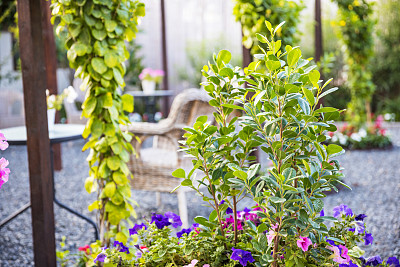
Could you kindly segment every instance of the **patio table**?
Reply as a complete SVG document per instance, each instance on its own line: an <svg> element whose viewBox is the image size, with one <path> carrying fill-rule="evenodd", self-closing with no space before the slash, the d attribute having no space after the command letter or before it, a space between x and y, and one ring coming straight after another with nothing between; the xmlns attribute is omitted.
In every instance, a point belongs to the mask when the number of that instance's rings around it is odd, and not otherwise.
<svg viewBox="0 0 400 267"><path fill-rule="evenodd" d="M135 98L143 98L145 105L146 113L148 113L149 117L148 122L155 122L154 117L154 116L156 112L156 99L162 97L169 97L174 95L173 91L171 90L156 90L153 92L149 93L145 93L142 91L126 91L125 94L129 94L133 96Z"/></svg>
<svg viewBox="0 0 400 267"><path fill-rule="evenodd" d="M53 130L49 132L50 145L57 144L70 141L76 140L83 139L82 134L84 130L85 126L77 124L55 124ZM27 132L25 126L19 126L21 127L16 127L1 129L0 130L5 136L9 145L27 145ZM95 239L98 240L99 239L98 230L95 222L89 218L76 211L62 203L56 198L56 194L54 176L53 155L53 151L52 146L50 146L51 162L51 168L53 183L53 188L54 202L60 207L64 209L86 221L94 227L95 233ZM14 219L19 215L25 211L32 205L29 201L16 211L0 222L0 229L5 225Z"/></svg>

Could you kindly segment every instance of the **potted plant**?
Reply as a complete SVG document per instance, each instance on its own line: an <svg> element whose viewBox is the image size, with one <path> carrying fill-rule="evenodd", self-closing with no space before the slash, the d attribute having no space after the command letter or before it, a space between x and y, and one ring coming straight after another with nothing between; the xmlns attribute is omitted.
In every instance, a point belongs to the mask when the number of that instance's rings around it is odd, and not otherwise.
<svg viewBox="0 0 400 267"><path fill-rule="evenodd" d="M68 86L70 87L64 89L61 95L53 95L55 94L50 95L49 90L46 90L47 110L48 128L51 132L54 128L56 111L57 111L61 110L63 103L64 99L66 99L69 103L73 103L77 96L77 94L75 90L72 86Z"/></svg>
<svg viewBox="0 0 400 267"><path fill-rule="evenodd" d="M150 68L146 68L140 73L139 77L141 81L144 94L149 94L153 93L156 89L156 85L160 83L162 80L163 75L164 77L164 71L162 70L154 70Z"/></svg>

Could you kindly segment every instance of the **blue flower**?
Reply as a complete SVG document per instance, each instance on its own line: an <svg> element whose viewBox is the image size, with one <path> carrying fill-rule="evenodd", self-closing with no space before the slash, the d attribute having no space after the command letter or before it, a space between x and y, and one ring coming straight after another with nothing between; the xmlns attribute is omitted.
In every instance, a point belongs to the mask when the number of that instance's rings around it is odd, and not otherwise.
<svg viewBox="0 0 400 267"><path fill-rule="evenodd" d="M353 221L353 222L349 224L355 227L354 228L350 228L349 231L355 232L355 234L360 234L364 233L365 227L364 228L364 223L361 221Z"/></svg>
<svg viewBox="0 0 400 267"><path fill-rule="evenodd" d="M387 264L391 267L400 267L400 265L399 260L395 257L389 257L386 263Z"/></svg>
<svg viewBox="0 0 400 267"><path fill-rule="evenodd" d="M246 266L247 265L247 261L251 263L255 261L250 252L239 249L235 249L233 246L232 249L233 252L230 258L231 259L239 262L242 266Z"/></svg>
<svg viewBox="0 0 400 267"><path fill-rule="evenodd" d="M334 207L333 211L334 211L333 217L334 215L334 217L338 217L342 214L345 214L347 216L352 216L353 214L352 210L346 205L342 204L341 205Z"/></svg>
<svg viewBox="0 0 400 267"><path fill-rule="evenodd" d="M124 244L123 243L118 241L114 241L114 245L115 247L119 247L119 251L122 252L126 252L126 254L130 254L129 249L128 247L124 246Z"/></svg>
<svg viewBox="0 0 400 267"><path fill-rule="evenodd" d="M357 221L363 221L367 216L364 214L360 214L356 216L355 219Z"/></svg>
<svg viewBox="0 0 400 267"><path fill-rule="evenodd" d="M177 237L180 238L181 238L183 234L185 234L189 235L192 230L191 228L186 228L188 229L183 229L179 232L177 233Z"/></svg>
<svg viewBox="0 0 400 267"><path fill-rule="evenodd" d="M144 228L146 231L147 227L144 223L141 224L135 224L133 228L129 229L129 234L131 235L138 234L138 231Z"/></svg>
<svg viewBox="0 0 400 267"><path fill-rule="evenodd" d="M380 256L378 255L379 256L374 256L369 258L366 262L366 266L377 266L382 263L382 260Z"/></svg>
<svg viewBox="0 0 400 267"><path fill-rule="evenodd" d="M324 211L324 209L322 209L320 213L320 217L321 217L325 216Z"/></svg>
<svg viewBox="0 0 400 267"><path fill-rule="evenodd" d="M163 216L164 215L158 214L153 213L151 219L151 223L153 223L154 222L157 228L160 229L165 228L163 227L167 226L171 225L168 218Z"/></svg>
<svg viewBox="0 0 400 267"><path fill-rule="evenodd" d="M229 206L226 210L226 214L232 214L233 212L233 211Z"/></svg>
<svg viewBox="0 0 400 267"><path fill-rule="evenodd" d="M165 215L166 218L168 218L168 220L173 227L176 228L180 226L182 226L182 222L180 218L181 217L176 214L171 212L166 212Z"/></svg>
<svg viewBox="0 0 400 267"><path fill-rule="evenodd" d="M339 264L339 267L358 267L358 265L353 263L351 260L348 264Z"/></svg>
<svg viewBox="0 0 400 267"><path fill-rule="evenodd" d="M329 239L327 239L326 242L332 246L335 246L335 242Z"/></svg>
<svg viewBox="0 0 400 267"><path fill-rule="evenodd" d="M373 243L373 238L372 234L368 233L366 233L365 236L365 245L369 245Z"/></svg>
<svg viewBox="0 0 400 267"><path fill-rule="evenodd" d="M219 204L218 203L219 206L225 203L225 200L221 200Z"/></svg>
<svg viewBox="0 0 400 267"><path fill-rule="evenodd" d="M250 209L246 207L245 207L243 211L243 212L248 213L252 210Z"/></svg>
<svg viewBox="0 0 400 267"><path fill-rule="evenodd" d="M107 257L106 252L105 254L105 250L108 248L104 247L102 248L102 252L98 254L96 258L94 259L94 263L100 262L104 262Z"/></svg>

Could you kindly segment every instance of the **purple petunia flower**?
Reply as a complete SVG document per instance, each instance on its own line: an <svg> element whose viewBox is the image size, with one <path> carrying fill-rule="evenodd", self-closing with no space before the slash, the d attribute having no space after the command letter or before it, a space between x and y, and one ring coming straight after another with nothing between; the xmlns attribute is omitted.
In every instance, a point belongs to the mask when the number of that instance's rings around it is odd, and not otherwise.
<svg viewBox="0 0 400 267"><path fill-rule="evenodd" d="M335 246L335 242L331 240L327 239L326 242L331 245L334 246Z"/></svg>
<svg viewBox="0 0 400 267"><path fill-rule="evenodd" d="M100 262L104 262L107 257L106 253L105 252L106 248L107 249L105 246L103 249L102 247L102 252L100 252L94 260L94 263Z"/></svg>
<svg viewBox="0 0 400 267"><path fill-rule="evenodd" d="M320 213L320 217L321 217L325 216L324 209L322 209Z"/></svg>
<svg viewBox="0 0 400 267"><path fill-rule="evenodd" d="M114 245L115 247L119 247L119 251L122 252L126 252L126 254L130 254L129 249L128 247L124 246L124 244L123 243L118 241L114 241Z"/></svg>
<svg viewBox="0 0 400 267"><path fill-rule="evenodd" d="M225 200L221 200L219 204L218 203L219 206L225 203Z"/></svg>
<svg viewBox="0 0 400 267"><path fill-rule="evenodd" d="M248 261L249 262L251 263L255 261L250 252L239 249L235 249L233 246L232 249L233 252L230 258L231 259L237 261L243 266L247 266Z"/></svg>
<svg viewBox="0 0 400 267"><path fill-rule="evenodd" d="M373 243L373 238L372 234L368 233L366 233L364 238L365 240L365 245L369 245Z"/></svg>
<svg viewBox="0 0 400 267"><path fill-rule="evenodd" d="M138 231L144 228L145 231L147 228L147 226L143 223L141 224L135 224L133 228L129 229L129 234L131 235L138 234Z"/></svg>
<svg viewBox="0 0 400 267"><path fill-rule="evenodd" d="M358 265L353 263L351 260L348 264L339 264L339 267L358 267Z"/></svg>
<svg viewBox="0 0 400 267"><path fill-rule="evenodd" d="M229 206L226 210L226 214L232 214L233 212L233 211Z"/></svg>
<svg viewBox="0 0 400 267"><path fill-rule="evenodd" d="M369 258L366 262L366 266L377 266L382 263L382 260L380 256L378 255L379 256L374 256Z"/></svg>
<svg viewBox="0 0 400 267"><path fill-rule="evenodd" d="M400 267L400 265L399 260L395 257L389 257L386 263L387 264L391 267Z"/></svg>
<svg viewBox="0 0 400 267"><path fill-rule="evenodd" d="M248 213L252 210L250 209L246 207L245 207L243 211L243 212Z"/></svg>
<svg viewBox="0 0 400 267"><path fill-rule="evenodd" d="M176 214L171 212L166 212L165 215L166 218L168 218L168 220L172 225L175 229L176 228L180 226L182 226L182 222L180 218L181 217Z"/></svg>
<svg viewBox="0 0 400 267"><path fill-rule="evenodd" d="M187 234L188 235L190 234L192 230L191 228L186 228L188 229L183 229L179 232L177 233L177 237L180 238L181 238L183 234Z"/></svg>
<svg viewBox="0 0 400 267"><path fill-rule="evenodd" d="M355 227L349 229L349 231L355 232L355 234L360 234L364 233L365 227L364 228L364 223L361 221L353 221L353 222L349 224Z"/></svg>
<svg viewBox="0 0 400 267"><path fill-rule="evenodd" d="M166 226L172 225L168 218L163 216L164 215L158 214L153 213L151 219L151 223L153 223L154 222L157 228L160 229L164 228Z"/></svg>
<svg viewBox="0 0 400 267"><path fill-rule="evenodd" d="M353 214L352 210L346 205L342 204L338 206L333 208L334 213L333 215L334 217L338 217L342 214L345 214L347 216L352 216Z"/></svg>
<svg viewBox="0 0 400 267"><path fill-rule="evenodd" d="M357 221L363 221L367 216L364 214L360 214L356 216L355 219Z"/></svg>

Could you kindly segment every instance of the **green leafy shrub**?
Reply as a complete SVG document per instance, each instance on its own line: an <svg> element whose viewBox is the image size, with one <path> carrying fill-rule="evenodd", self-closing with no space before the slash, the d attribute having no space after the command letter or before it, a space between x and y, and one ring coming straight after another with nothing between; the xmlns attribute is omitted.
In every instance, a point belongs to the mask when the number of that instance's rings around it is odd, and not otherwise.
<svg viewBox="0 0 400 267"><path fill-rule="evenodd" d="M196 223L190 228L182 229L173 237L170 226L177 228L183 224L178 216L172 213L152 214L151 219L130 229L132 240L129 244L116 241L114 245L93 254L93 263L102 262L107 266L180 266L189 267L288 266L359 266L366 263L379 262L373 266L387 266L396 258L389 258L387 264L377 257L366 260L360 257L365 253L356 244L363 241L366 245L373 243L372 235L365 230L364 214L355 215L350 208L343 204L334 208L332 216L323 210L323 200L326 191L337 190L334 184L338 183L347 186L340 181L341 167L334 157L343 153L343 149L336 144L324 145L326 130L336 130L332 120L340 115L336 108L316 106L320 99L336 89L327 89L329 82L321 83L319 73L314 66L308 66L309 61L301 58L301 49L288 46L281 50L279 41L274 40L275 29L267 22L272 38L268 39L262 35L258 35L259 41L268 44L268 52L256 56L257 60L244 69L244 76L240 68L230 65L231 54L224 49L214 56L213 62L203 68L203 74L207 80L204 84L205 89L211 97L210 104L216 108L212 124L206 116L199 117L192 127L185 128L182 150L192 157L193 168L187 172L182 169L175 170L172 175L182 179L181 186L189 187L198 193L213 210L207 218L199 216L194 219ZM251 152L257 147L261 147L273 164L273 168L263 173ZM236 206L245 196L254 200L254 207L239 211ZM267 71L258 71L259 64L264 64ZM249 83L249 88L243 88L245 82ZM252 97L247 97L250 92L254 93ZM243 113L235 117L237 111Z"/></svg>

